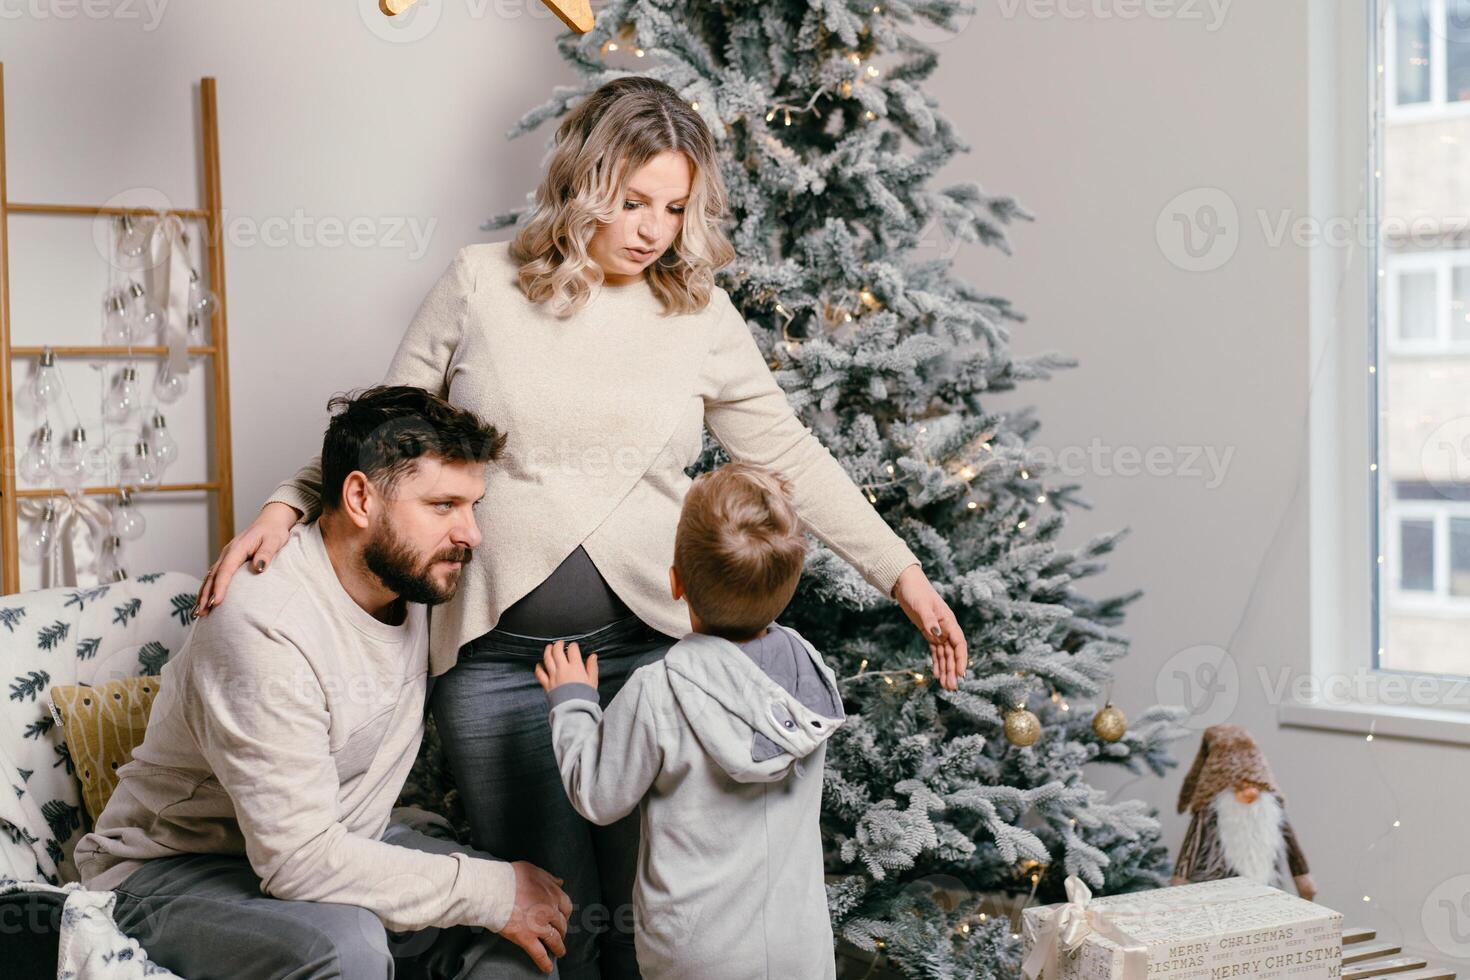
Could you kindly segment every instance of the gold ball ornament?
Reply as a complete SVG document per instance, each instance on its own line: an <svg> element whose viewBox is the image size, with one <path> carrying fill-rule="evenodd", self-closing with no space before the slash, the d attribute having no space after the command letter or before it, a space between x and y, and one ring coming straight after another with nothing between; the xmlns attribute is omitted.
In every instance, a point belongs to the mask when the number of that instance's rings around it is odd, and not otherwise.
<svg viewBox="0 0 1470 980"><path fill-rule="evenodd" d="M1039 739L1041 732L1041 725L1037 716L1032 712L1024 708L1018 708L1006 713L1004 720L1004 730L1005 736L1010 744L1020 747L1030 746Z"/></svg>
<svg viewBox="0 0 1470 980"><path fill-rule="evenodd" d="M1127 719L1125 714L1119 709L1108 703L1096 713L1092 721L1092 729L1099 738L1107 742L1115 742L1122 738L1127 730Z"/></svg>

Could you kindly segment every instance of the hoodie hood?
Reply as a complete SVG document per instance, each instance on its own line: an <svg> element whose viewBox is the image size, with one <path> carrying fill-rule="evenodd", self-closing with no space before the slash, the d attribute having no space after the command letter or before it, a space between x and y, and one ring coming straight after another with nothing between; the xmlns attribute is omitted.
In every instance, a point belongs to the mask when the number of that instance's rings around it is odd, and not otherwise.
<svg viewBox="0 0 1470 980"><path fill-rule="evenodd" d="M733 780L746 783L779 781L821 746L845 720L835 675L809 643L794 631L773 622L766 637L742 645L711 635L692 633L671 647L663 660L672 694L702 747Z"/></svg>

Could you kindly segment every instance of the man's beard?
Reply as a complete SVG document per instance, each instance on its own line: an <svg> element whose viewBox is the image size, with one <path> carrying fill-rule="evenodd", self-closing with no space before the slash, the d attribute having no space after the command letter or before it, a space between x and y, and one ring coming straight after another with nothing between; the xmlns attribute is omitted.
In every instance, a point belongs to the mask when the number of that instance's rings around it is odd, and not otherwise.
<svg viewBox="0 0 1470 980"><path fill-rule="evenodd" d="M440 587L431 576L432 567L439 561L468 562L471 553L469 549L455 548L435 554L427 561L420 564L419 557L408 544L398 537L389 521L384 518L363 552L363 560L368 569L378 577L387 588L407 601L435 605L448 601L456 592L462 568L452 574L446 586Z"/></svg>

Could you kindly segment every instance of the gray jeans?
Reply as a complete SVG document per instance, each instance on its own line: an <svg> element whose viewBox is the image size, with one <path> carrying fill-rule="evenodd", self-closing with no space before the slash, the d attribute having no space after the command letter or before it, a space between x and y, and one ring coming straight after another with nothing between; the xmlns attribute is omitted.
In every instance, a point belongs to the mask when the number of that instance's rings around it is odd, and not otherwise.
<svg viewBox="0 0 1470 980"><path fill-rule="evenodd" d="M470 825L473 844L510 860L526 860L561 878L574 907L565 939L567 952L558 965L563 980L639 980L634 941L632 898L639 849L640 821L638 811L604 828L586 821L572 807L562 783L550 735L548 698L533 674L549 638L527 637L496 629L462 646L456 666L437 678L430 699L436 725ZM583 654L598 653L600 703L610 704L635 668L660 660L675 641L631 616L599 629L569 637L578 640Z"/></svg>
<svg viewBox="0 0 1470 980"><path fill-rule="evenodd" d="M358 906L271 898L260 891L260 880L244 856L198 854L151 860L116 888L115 920L124 933L137 940L152 961L189 980L338 980L544 980L559 974L542 974L528 955L511 941L480 928L464 926L390 934L375 914ZM396 845L434 853L460 852L489 859L491 855L391 823L381 839Z"/></svg>

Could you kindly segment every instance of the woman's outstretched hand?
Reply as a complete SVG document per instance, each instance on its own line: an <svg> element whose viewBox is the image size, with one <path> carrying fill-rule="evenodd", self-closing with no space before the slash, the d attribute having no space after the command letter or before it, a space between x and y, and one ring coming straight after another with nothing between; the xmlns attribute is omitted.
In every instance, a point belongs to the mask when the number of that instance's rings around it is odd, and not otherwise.
<svg viewBox="0 0 1470 980"><path fill-rule="evenodd" d="M239 568L249 562L252 570L258 573L264 571L273 557L288 540L292 528L302 515L300 511L284 503L274 502L266 505L251 525L228 544L206 574L199 591L194 612L195 616L205 616L222 601L232 578Z"/></svg>
<svg viewBox="0 0 1470 980"><path fill-rule="evenodd" d="M935 677L946 690L958 690L957 678L967 670L968 656L966 640L952 611L930 582L919 565L913 563L900 574L892 594L912 623L919 629L930 646Z"/></svg>

